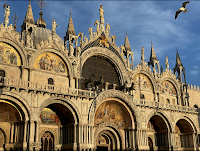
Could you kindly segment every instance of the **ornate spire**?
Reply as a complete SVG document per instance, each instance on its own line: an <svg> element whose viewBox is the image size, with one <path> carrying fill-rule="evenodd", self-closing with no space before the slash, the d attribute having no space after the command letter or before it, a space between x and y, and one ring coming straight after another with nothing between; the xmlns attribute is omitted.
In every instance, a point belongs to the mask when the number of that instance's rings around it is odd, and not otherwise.
<svg viewBox="0 0 200 151"><path fill-rule="evenodd" d="M71 15L71 9L70 12L70 17L67 30L66 33L67 39L68 41L69 37L68 38L69 34L76 35L74 28L74 27Z"/></svg>
<svg viewBox="0 0 200 151"><path fill-rule="evenodd" d="M176 57L176 62L175 67L178 67L183 66L181 60L179 56L178 49L179 48L176 48L177 52Z"/></svg>
<svg viewBox="0 0 200 151"><path fill-rule="evenodd" d="M151 41L151 51L150 58L150 62L153 61L157 61L157 59L153 45L152 39Z"/></svg>
<svg viewBox="0 0 200 151"><path fill-rule="evenodd" d="M24 19L23 23L27 23L34 24L33 12L32 11L31 0L29 0L29 4L27 10L26 15Z"/></svg>
<svg viewBox="0 0 200 151"><path fill-rule="evenodd" d="M126 31L126 34L124 46L126 50L127 51L131 51L131 50L128 38L127 33Z"/></svg>
<svg viewBox="0 0 200 151"><path fill-rule="evenodd" d="M39 0L41 1L37 0L37 4L39 4L39 6L41 9L39 14L40 16L38 20L36 21L36 25L39 27L44 27L45 28L46 27L46 23L43 19L42 17L43 13L42 12L42 8L43 8L47 5L45 1L41 0Z"/></svg>

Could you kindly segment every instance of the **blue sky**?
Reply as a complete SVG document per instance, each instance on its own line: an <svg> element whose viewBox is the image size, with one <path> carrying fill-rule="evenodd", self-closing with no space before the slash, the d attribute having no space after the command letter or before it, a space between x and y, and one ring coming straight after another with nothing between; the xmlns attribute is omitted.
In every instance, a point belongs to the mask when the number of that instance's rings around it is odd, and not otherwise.
<svg viewBox="0 0 200 151"><path fill-rule="evenodd" d="M67 28L71 9L73 21L76 33L82 32L88 36L88 27L94 27L95 20L99 19L99 6L103 4L105 23L110 24L111 30L110 34L115 35L117 39L116 44L118 46L124 45L125 35L126 29L131 48L134 53L134 67L140 62L141 51L141 47L144 47L145 51L145 59L149 61L151 46L151 39L152 39L157 58L161 65L165 68L165 57L169 55L169 67L173 70L175 66L176 52L176 46L178 50L182 63L186 70L186 80L188 84L200 86L200 9L199 11L200 1L192 1L187 5L188 11L187 13L181 13L175 21L175 13L182 5L183 1L109 1L61 1L46 1L47 5L43 10L43 18L47 24L46 28L51 29L52 19L53 17L59 26L56 29L57 34L62 38L65 36ZM21 32L21 26L23 22L29 2L27 1L7 1L7 3L11 7L10 23L13 23L11 18L16 12L20 20L17 24L17 31ZM34 18L35 22L39 17L40 8L35 0L32 0L31 2ZM0 22L3 22L4 18L4 11L0 9ZM3 6L6 1L0 1L0 6Z"/></svg>

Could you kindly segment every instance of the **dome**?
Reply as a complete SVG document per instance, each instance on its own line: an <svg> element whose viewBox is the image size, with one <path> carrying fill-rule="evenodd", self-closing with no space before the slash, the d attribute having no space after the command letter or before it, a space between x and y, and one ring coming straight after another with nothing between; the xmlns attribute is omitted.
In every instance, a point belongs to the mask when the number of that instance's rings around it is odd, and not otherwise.
<svg viewBox="0 0 200 151"><path fill-rule="evenodd" d="M38 20L37 19L36 24L38 27L42 27L45 28L46 26L46 22L43 20L42 15L43 15L42 10L39 14L40 16Z"/></svg>
<svg viewBox="0 0 200 151"><path fill-rule="evenodd" d="M51 35L52 37L52 31L49 29L48 29L41 27L37 27L36 29L35 42L36 44L41 42L42 40L45 41L47 40L48 42L48 39ZM64 44L64 42L62 38L58 35L57 35L55 32L54 37L57 38L59 43Z"/></svg>

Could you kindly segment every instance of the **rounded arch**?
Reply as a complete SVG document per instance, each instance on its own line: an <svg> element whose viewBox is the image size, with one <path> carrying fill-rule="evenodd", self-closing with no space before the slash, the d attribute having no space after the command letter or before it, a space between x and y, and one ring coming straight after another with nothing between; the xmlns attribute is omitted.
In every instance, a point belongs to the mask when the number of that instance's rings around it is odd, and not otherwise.
<svg viewBox="0 0 200 151"><path fill-rule="evenodd" d="M27 59L25 58L27 58L24 52L24 49L21 44L16 42L16 40L13 40L5 38L0 38L0 42L6 43L7 44L14 48L19 54L20 56L22 66L23 65L28 66Z"/></svg>
<svg viewBox="0 0 200 151"><path fill-rule="evenodd" d="M68 76L71 77L73 76L72 72L73 73L72 69L73 69L71 64L68 58L69 57L63 56L65 55L60 52L56 50L51 48L52 49L47 48L49 49L43 49L39 51L33 56L31 60L31 65L29 66L34 67L34 64L37 57L41 54L46 52L53 53L62 59L62 60L65 64L67 68Z"/></svg>
<svg viewBox="0 0 200 151"><path fill-rule="evenodd" d="M148 77L151 83L153 88L153 92L155 92L156 88L156 84L154 80L154 77L152 73L148 71L140 70L139 71L135 70L137 71L133 74L132 78L133 78L138 74L143 74Z"/></svg>
<svg viewBox="0 0 200 151"><path fill-rule="evenodd" d="M49 99L48 99L43 102L39 108L38 112L40 112L36 115L38 115L37 118L40 119L40 113L42 112L43 108L47 107L47 106L55 103L60 104L66 107L71 113L74 119L75 124L81 123L81 118L80 118L81 116L78 109L72 101L68 99L60 97L54 97Z"/></svg>
<svg viewBox="0 0 200 151"><path fill-rule="evenodd" d="M147 130L148 123L153 116L155 116L155 115L160 117L164 122L169 132L172 132L173 129L172 126L170 119L167 115L162 112L158 112L152 111L147 118L146 122L147 120L146 124L146 128Z"/></svg>
<svg viewBox="0 0 200 151"><path fill-rule="evenodd" d="M95 140L97 140L97 139L99 135L100 134L106 131L108 131L112 133L113 135L113 137L115 137L117 142L116 147L116 148L121 149L125 147L124 141L121 141L125 139L120 131L118 131L116 127L110 126L112 125L107 124L107 126L104 125L106 124L101 124L103 125L99 125L101 126L97 129L96 130L94 133L94 140ZM97 143L96 141L95 141L94 144L95 148L97 146L96 142Z"/></svg>
<svg viewBox="0 0 200 151"><path fill-rule="evenodd" d="M197 133L198 131L197 127L197 123L195 124L194 120L190 117L189 116L179 115L175 120L173 124L173 131L175 131L175 127L178 122L178 121L183 120L187 121L190 125L193 131L193 133Z"/></svg>
<svg viewBox="0 0 200 151"><path fill-rule="evenodd" d="M13 92L4 92L1 96L0 94L0 99L2 100L6 100L15 105L22 114L22 118L25 122L26 121L32 120L32 116L30 116L34 114L32 114L32 110L25 99L20 96L19 96Z"/></svg>
<svg viewBox="0 0 200 151"><path fill-rule="evenodd" d="M134 103L133 102L131 97L120 91L116 90L108 90L103 92L95 98L90 107L88 115L88 119L90 124L94 124L94 120L96 111L100 105L104 102L111 100L115 100L117 101L124 106L127 110L129 114L130 116L131 114L131 119L134 124L132 124L132 126L134 129L138 127L140 127L139 114L137 109Z"/></svg>
<svg viewBox="0 0 200 151"><path fill-rule="evenodd" d="M175 95L179 96L180 94L180 93L177 81L168 77L163 77L165 78L161 78L160 84L164 82L165 81L171 82L174 87L175 87L176 91L177 94Z"/></svg>
<svg viewBox="0 0 200 151"><path fill-rule="evenodd" d="M112 62L112 65L113 63L120 77L119 80L120 78L120 83L123 84L124 84L126 75L126 66L125 68L124 64L117 55L108 49L106 48L97 47L93 47L91 48L90 48L84 51L80 58L81 62L79 66L78 64L78 70L80 67L81 71L81 75L82 74L82 70L83 66L87 59L93 56L101 56L108 59L108 60Z"/></svg>

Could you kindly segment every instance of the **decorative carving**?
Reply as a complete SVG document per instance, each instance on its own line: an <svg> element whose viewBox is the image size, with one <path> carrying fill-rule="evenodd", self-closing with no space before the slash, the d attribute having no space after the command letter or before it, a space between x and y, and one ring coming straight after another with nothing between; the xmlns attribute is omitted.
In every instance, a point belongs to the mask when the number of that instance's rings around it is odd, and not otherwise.
<svg viewBox="0 0 200 151"><path fill-rule="evenodd" d="M4 27L2 22L0 25L0 31L4 30Z"/></svg>
<svg viewBox="0 0 200 151"><path fill-rule="evenodd" d="M84 45L88 44L88 39L85 34L84 39Z"/></svg>
<svg viewBox="0 0 200 151"><path fill-rule="evenodd" d="M92 31L93 33L93 28L91 27L89 27L89 31L88 29L90 41L93 39L93 35Z"/></svg>
<svg viewBox="0 0 200 151"><path fill-rule="evenodd" d="M141 57L141 64L145 63L144 62L144 50L145 52L144 47L142 47L141 52L142 50Z"/></svg>
<svg viewBox="0 0 200 151"><path fill-rule="evenodd" d="M13 33L11 32L15 29L14 28L11 23L8 27L8 32L11 33Z"/></svg>
<svg viewBox="0 0 200 151"><path fill-rule="evenodd" d="M99 25L99 21L97 19L94 24L94 26L97 25L96 29L97 35L100 33Z"/></svg>
<svg viewBox="0 0 200 151"><path fill-rule="evenodd" d="M105 32L107 36L110 34L110 26L107 22Z"/></svg>
<svg viewBox="0 0 200 151"><path fill-rule="evenodd" d="M117 40L115 36L116 35L111 35L112 39L112 43L115 44L114 38L116 40Z"/></svg>

